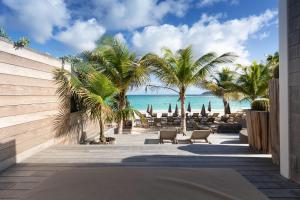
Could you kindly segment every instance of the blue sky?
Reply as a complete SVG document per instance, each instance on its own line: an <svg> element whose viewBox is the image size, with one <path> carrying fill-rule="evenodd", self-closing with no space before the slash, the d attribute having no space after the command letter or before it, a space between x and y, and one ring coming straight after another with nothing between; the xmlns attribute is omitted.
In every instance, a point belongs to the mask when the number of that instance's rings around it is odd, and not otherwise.
<svg viewBox="0 0 300 200"><path fill-rule="evenodd" d="M74 0L0 0L0 24L14 40L26 35L30 40L30 47L57 57L70 54L75 54L85 50L92 50L95 46L97 39L105 34L113 35L126 42L129 47L139 55L151 51L159 54L162 47L168 47L175 50L192 44L196 57L208 52L213 51L220 53L231 51L239 55L237 62L246 64L254 60L263 60L267 54L273 53L278 50L278 21L277 0L122 0L92 0L88 1ZM197 88L191 88L188 93L198 93L202 91ZM131 93L144 93L144 89L140 88ZM151 78L152 82L156 83L157 79Z"/></svg>

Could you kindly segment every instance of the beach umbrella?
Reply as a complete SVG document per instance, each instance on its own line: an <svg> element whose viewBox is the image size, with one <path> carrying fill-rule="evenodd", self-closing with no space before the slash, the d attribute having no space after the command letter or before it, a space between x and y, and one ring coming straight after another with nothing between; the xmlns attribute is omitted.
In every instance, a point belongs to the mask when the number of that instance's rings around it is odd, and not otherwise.
<svg viewBox="0 0 300 200"><path fill-rule="evenodd" d="M175 112L175 115L178 115L178 105L176 104L175 110L174 114Z"/></svg>
<svg viewBox="0 0 300 200"><path fill-rule="evenodd" d="M211 112L211 102L209 101L208 107L208 111Z"/></svg>
<svg viewBox="0 0 300 200"><path fill-rule="evenodd" d="M149 111L149 114L152 115L153 113L153 108L152 103Z"/></svg>
<svg viewBox="0 0 300 200"><path fill-rule="evenodd" d="M149 113L150 111L150 105L148 104L146 112Z"/></svg>
<svg viewBox="0 0 300 200"><path fill-rule="evenodd" d="M171 103L169 103L169 107L168 112L171 113L172 113Z"/></svg>
<svg viewBox="0 0 300 200"><path fill-rule="evenodd" d="M206 116L205 105L203 104L201 111L201 115L204 116Z"/></svg>
<svg viewBox="0 0 300 200"><path fill-rule="evenodd" d="M231 114L231 111L229 103L228 104L227 102L225 111L226 113L224 114Z"/></svg>
<svg viewBox="0 0 300 200"><path fill-rule="evenodd" d="M189 102L187 110L189 112L191 112L191 107L190 102Z"/></svg>

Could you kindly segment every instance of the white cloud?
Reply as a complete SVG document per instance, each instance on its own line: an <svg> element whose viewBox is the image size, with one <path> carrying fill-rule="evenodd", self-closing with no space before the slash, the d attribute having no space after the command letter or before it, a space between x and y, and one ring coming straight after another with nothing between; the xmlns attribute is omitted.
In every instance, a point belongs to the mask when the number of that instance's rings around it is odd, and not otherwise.
<svg viewBox="0 0 300 200"><path fill-rule="evenodd" d="M260 40L262 40L269 37L270 33L268 32L263 32L259 34L254 36L254 38L256 38Z"/></svg>
<svg viewBox="0 0 300 200"><path fill-rule="evenodd" d="M45 42L48 39L52 37L54 27L62 27L67 25L70 16L65 4L63 0L25 0L27 1L21 0L2 0L3 4L4 4L15 12L11 16L14 23L19 24L23 28L28 31L33 38L37 41L41 43Z"/></svg>
<svg viewBox="0 0 300 200"><path fill-rule="evenodd" d="M198 6L201 7L211 6L217 3L224 2L231 3L229 4L234 4L234 5L239 3L239 0L200 0L200 2L198 2Z"/></svg>
<svg viewBox="0 0 300 200"><path fill-rule="evenodd" d="M95 44L98 39L105 33L105 28L101 26L97 23L96 18L95 20L94 18L86 21L81 21L79 20L75 21L73 25L68 27L66 30L61 32L56 35L55 34L55 39L64 43L78 51L89 50L91 50L95 48L96 44Z"/></svg>
<svg viewBox="0 0 300 200"><path fill-rule="evenodd" d="M172 14L180 17L184 15L188 8L190 0L168 0L164 1L152 0L97 0L86 1L84 4L79 1L69 0L68 2L70 6L74 5L73 8L72 13L77 16L91 17L92 16L101 21L106 28L112 30L132 30L144 26L157 24L161 20L168 14ZM76 5L80 3L80 10L76 9Z"/></svg>
<svg viewBox="0 0 300 200"><path fill-rule="evenodd" d="M220 22L219 17L203 15L199 21L190 27L186 25L175 26L167 24L156 26L150 26L146 27L141 31L134 32L132 40L132 44L134 49L141 53L152 52L161 53L161 47L167 47L173 50L185 47L192 44L196 56L200 56L211 51L214 51L219 54L227 52L234 52L240 57L237 62L246 64L249 63L248 59L249 53L246 48L246 43L250 37L256 34L259 34L262 29L270 24L275 18L278 12L267 10L263 14L256 16L250 16L246 18L229 20L228 21Z"/></svg>
<svg viewBox="0 0 300 200"><path fill-rule="evenodd" d="M114 37L121 42L125 44L127 44L127 42L123 34L121 33L117 33Z"/></svg>

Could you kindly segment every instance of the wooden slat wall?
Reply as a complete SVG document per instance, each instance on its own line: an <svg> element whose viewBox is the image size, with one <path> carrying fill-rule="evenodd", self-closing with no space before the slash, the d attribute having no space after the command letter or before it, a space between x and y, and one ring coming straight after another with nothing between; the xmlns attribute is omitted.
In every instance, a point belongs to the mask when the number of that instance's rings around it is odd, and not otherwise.
<svg viewBox="0 0 300 200"><path fill-rule="evenodd" d="M56 68L61 67L61 61L52 57L38 53L28 49L15 50L10 43L0 39L0 165L3 160L14 158L17 155L46 142L55 139L55 133L53 129L53 122L58 111L59 104L57 96L55 93L56 89L53 79L52 71ZM67 137L54 140L66 143L75 142L74 137ZM95 131L96 127L91 124L85 128L91 132ZM70 70L70 65L64 67Z"/></svg>
<svg viewBox="0 0 300 200"><path fill-rule="evenodd" d="M270 124L269 130L271 139L271 146L272 160L274 164L279 164L280 148L279 126L279 80L277 79L273 79L269 81L269 89L270 109L270 115L269 120L270 120L269 124Z"/></svg>

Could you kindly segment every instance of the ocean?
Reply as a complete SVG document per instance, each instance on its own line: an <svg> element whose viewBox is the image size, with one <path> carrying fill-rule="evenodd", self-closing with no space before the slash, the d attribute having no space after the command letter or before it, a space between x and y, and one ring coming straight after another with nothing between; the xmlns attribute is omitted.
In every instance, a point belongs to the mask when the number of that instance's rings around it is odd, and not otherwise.
<svg viewBox="0 0 300 200"><path fill-rule="evenodd" d="M146 111L148 104L153 105L153 112L158 112L160 111L167 112L170 102L172 106L172 110L174 113L176 103L180 109L180 102L177 95L128 95L128 99L132 107L142 112ZM209 101L211 102L212 112L223 112L223 104L222 99L214 96L191 95L187 95L186 98L186 109L189 103L191 104L192 112L201 110L203 103L206 109L208 105ZM229 101L230 105L232 111L236 111L250 108L250 102Z"/></svg>

